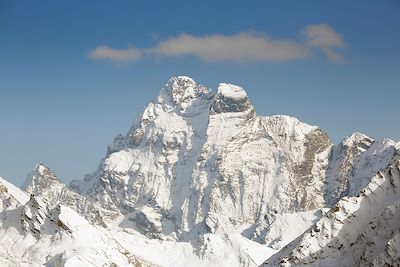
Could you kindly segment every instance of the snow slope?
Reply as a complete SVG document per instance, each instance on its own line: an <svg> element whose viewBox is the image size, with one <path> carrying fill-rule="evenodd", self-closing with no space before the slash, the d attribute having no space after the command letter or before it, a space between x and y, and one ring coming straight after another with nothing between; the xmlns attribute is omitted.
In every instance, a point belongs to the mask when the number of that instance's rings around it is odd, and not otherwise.
<svg viewBox="0 0 400 267"><path fill-rule="evenodd" d="M1 177L0 178L0 193L4 198L7 197L13 198L19 204L23 205L29 201L29 197L27 193L23 191L22 191L17 187L7 181Z"/></svg>
<svg viewBox="0 0 400 267"><path fill-rule="evenodd" d="M400 231L400 154L398 150L386 169L377 173L365 188L356 196L345 196L311 228L305 233L269 259L263 266L394 266L400 264L400 253L398 240Z"/></svg>

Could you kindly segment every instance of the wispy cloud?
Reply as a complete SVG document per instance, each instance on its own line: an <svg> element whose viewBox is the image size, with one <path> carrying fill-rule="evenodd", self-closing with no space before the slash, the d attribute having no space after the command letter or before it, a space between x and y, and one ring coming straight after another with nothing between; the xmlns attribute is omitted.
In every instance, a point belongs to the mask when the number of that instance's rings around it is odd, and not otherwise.
<svg viewBox="0 0 400 267"><path fill-rule="evenodd" d="M130 47L126 49L114 49L107 46L98 46L90 52L89 57L94 60L103 59L117 62L121 63L128 62L132 62L137 60L142 56L142 52L141 50L134 47Z"/></svg>
<svg viewBox="0 0 400 267"><path fill-rule="evenodd" d="M163 56L177 56L192 55L197 57L202 60L210 62L229 61L235 61L239 62L248 61L282 61L298 59L307 57L308 51L300 44L292 40L286 40L272 39L264 34L242 32L234 35L212 35L200 37L187 34L183 34L160 42L156 47L149 50L151 54Z"/></svg>
<svg viewBox="0 0 400 267"><path fill-rule="evenodd" d="M135 62L144 56L153 57L165 57L194 56L206 62L246 62L269 61L284 61L304 59L310 57L315 49L320 49L327 58L332 61L341 63L345 61L344 57L339 53L335 49L344 47L344 42L342 37L330 26L326 24L321 24L317 25L310 25L302 31L306 39L297 40L293 39L278 39L269 37L266 33L242 32L232 35L224 35L218 34L203 36L196 36L188 34L183 34L162 40L153 47L145 48L139 48L131 46L126 49L117 49L106 46L99 46L92 50L90 54L90 59L104 59L120 63Z"/></svg>
<svg viewBox="0 0 400 267"><path fill-rule="evenodd" d="M340 63L345 63L346 59L338 52L334 49L343 48L345 44L342 36L335 31L332 27L326 24L320 24L318 25L311 25L306 28L304 32L307 38L307 43L309 46L319 48L325 55L329 59L335 62Z"/></svg>

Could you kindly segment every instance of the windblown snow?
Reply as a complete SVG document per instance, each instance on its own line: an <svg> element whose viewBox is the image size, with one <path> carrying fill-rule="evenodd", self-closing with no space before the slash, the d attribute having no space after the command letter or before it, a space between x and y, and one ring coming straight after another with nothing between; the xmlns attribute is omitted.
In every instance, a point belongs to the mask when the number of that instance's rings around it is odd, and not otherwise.
<svg viewBox="0 0 400 267"><path fill-rule="evenodd" d="M321 128L303 123L295 118L281 115L258 116L244 88L221 82L215 93L186 76L172 77L125 134L118 135L110 145L97 170L80 180L75 180L67 187L50 168L40 161L31 172L20 189L0 177L0 266L261 266L400 266L400 179L400 144L388 139L375 140L358 132L347 137L337 145L332 144L327 134Z"/></svg>

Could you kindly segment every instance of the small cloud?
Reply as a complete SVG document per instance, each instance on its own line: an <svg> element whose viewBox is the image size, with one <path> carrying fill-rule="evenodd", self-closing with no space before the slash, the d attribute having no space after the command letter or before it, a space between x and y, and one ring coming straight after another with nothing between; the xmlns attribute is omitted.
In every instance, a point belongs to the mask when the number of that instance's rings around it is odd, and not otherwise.
<svg viewBox="0 0 400 267"><path fill-rule="evenodd" d="M126 49L114 49L107 46L98 46L90 52L89 57L94 60L100 60L102 59L116 62L121 63L136 61L142 56L142 54L141 50L134 47L130 47Z"/></svg>
<svg viewBox="0 0 400 267"><path fill-rule="evenodd" d="M344 57L334 49L345 47L345 44L342 37L332 27L326 24L319 24L317 25L309 25L303 32L306 37L306 42L293 39L278 39L269 37L266 33L242 32L231 35L224 35L218 34L202 36L198 36L187 34L183 34L165 39L158 42L155 46L146 48L139 48L132 46L125 49L116 49L105 46L100 46L91 51L90 56L91 59L104 59L120 63L134 62L138 60L143 56L156 57L167 57L194 56L206 62L249 62L272 61L286 61L304 59L310 57L315 49L321 50L327 58L335 62L342 63L346 61Z"/></svg>
<svg viewBox="0 0 400 267"><path fill-rule="evenodd" d="M319 24L317 25L310 25L305 29L304 33L307 39L307 44L312 47L319 48L325 55L329 59L335 62L340 63L345 63L346 59L338 52L334 49L340 49L346 46L342 36L335 31L332 27L326 24Z"/></svg>
<svg viewBox="0 0 400 267"><path fill-rule="evenodd" d="M299 59L307 57L308 53L307 49L296 41L290 40L271 39L266 34L249 33L244 32L231 35L220 35L218 34L206 36L197 36L184 34L161 41L157 46L148 51L150 54L162 56L176 56L193 55L204 61L211 62L230 61L235 62L258 61L283 61Z"/></svg>

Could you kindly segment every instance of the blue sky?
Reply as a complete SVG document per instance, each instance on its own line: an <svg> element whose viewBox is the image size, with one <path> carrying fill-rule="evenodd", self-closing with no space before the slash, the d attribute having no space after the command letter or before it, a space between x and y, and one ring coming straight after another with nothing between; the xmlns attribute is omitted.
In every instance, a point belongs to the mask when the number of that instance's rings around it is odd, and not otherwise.
<svg viewBox="0 0 400 267"><path fill-rule="evenodd" d="M132 121L155 96L168 78L177 75L189 75L199 83L215 89L219 81L243 85L260 115L282 114L292 115L309 124L318 125L327 132L335 143L356 130L377 138L400 139L399 109L400 85L400 2L395 0L381 1L221 1L98 1L0 1L0 175L20 185L37 161L44 161L66 182L95 170L115 134L126 132Z"/></svg>

